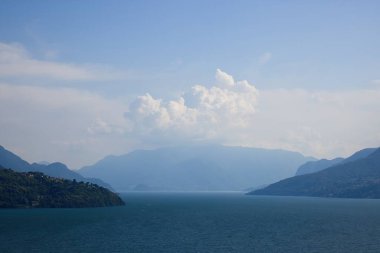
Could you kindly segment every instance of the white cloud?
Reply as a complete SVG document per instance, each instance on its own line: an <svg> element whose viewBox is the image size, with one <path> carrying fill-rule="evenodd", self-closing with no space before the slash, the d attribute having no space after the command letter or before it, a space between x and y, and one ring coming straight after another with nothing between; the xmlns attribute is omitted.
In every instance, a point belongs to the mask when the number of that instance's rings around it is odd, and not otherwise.
<svg viewBox="0 0 380 253"><path fill-rule="evenodd" d="M230 132L243 128L248 127L247 123L254 114L257 101L258 92L254 86L245 81L241 81L235 82L233 77L222 71L217 68L216 75L217 85L210 88L200 85L196 85L192 87L191 91L176 100L164 102L160 99L155 99L149 94L139 97L131 103L128 111L125 116L133 126L134 133L143 137L149 136L156 140L158 135L158 137L170 142L178 140L182 141L205 140L224 139L223 136L233 134Z"/></svg>
<svg viewBox="0 0 380 253"><path fill-rule="evenodd" d="M169 143L199 141L212 141L228 145L238 145L271 148L279 148L298 151L307 155L322 157L346 156L359 149L372 146L380 146L380 93L380 89L333 91L311 91L300 89L292 89L260 90L260 97L255 87L246 81L236 82L232 76L218 69L216 73L216 86L208 88L201 85L196 85L188 92L176 100L166 102L147 94L138 98L130 105L129 110L125 115L132 127L133 135L147 143L152 142L158 145L164 145Z"/></svg>
<svg viewBox="0 0 380 253"><path fill-rule="evenodd" d="M46 78L62 80L77 80L81 81L92 80L106 80L123 78L123 74L117 72L103 66L87 65L89 66L81 66L73 64L63 63L51 61L33 59L22 45L14 43L12 44L0 43L0 77L23 77Z"/></svg>
<svg viewBox="0 0 380 253"><path fill-rule="evenodd" d="M233 77L230 75L224 72L219 69L216 70L215 78L219 84L226 87L230 87L234 86L235 82Z"/></svg>

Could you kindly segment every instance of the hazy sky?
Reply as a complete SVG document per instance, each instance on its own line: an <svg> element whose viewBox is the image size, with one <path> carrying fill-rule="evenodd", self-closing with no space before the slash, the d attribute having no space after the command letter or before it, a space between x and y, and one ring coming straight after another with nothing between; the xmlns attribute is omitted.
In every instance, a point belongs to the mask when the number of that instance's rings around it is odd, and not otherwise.
<svg viewBox="0 0 380 253"><path fill-rule="evenodd" d="M361 148L380 146L380 1L221 1L32 1L12 1L0 2L0 144L31 162L43 160L66 162L72 169L91 164L109 154L122 154L135 149L194 143L213 143L293 150L318 157L346 156Z"/></svg>

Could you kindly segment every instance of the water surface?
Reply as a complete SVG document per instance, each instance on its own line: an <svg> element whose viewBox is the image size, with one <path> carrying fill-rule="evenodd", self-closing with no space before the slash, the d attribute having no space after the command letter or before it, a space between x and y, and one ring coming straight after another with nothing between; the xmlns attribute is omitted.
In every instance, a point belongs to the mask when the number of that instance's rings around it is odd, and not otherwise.
<svg viewBox="0 0 380 253"><path fill-rule="evenodd" d="M279 197L247 196L240 193L127 193L122 195L127 205L123 207L80 209L12 209L0 210L0 252L157 252L356 252L380 252L380 200L331 199L298 197Z"/></svg>

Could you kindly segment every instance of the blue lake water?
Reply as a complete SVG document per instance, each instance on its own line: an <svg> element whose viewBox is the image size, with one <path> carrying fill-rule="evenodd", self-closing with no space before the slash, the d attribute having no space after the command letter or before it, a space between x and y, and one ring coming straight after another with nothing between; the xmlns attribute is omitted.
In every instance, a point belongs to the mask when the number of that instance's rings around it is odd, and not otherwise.
<svg viewBox="0 0 380 253"><path fill-rule="evenodd" d="M269 197L247 196L240 193L127 193L122 195L127 205L123 207L84 209L6 209L0 210L0 252L164 252L356 252L380 252L380 200L329 199L296 197Z"/></svg>

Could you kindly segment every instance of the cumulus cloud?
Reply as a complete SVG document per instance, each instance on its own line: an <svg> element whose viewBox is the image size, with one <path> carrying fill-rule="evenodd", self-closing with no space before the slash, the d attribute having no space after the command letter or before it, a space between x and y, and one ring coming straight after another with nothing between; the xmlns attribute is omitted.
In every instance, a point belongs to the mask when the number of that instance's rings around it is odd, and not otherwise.
<svg viewBox="0 0 380 253"><path fill-rule="evenodd" d="M226 73L219 69L216 70L215 78L218 83L223 86L230 87L234 86L235 82L233 77L230 75Z"/></svg>
<svg viewBox="0 0 380 253"><path fill-rule="evenodd" d="M92 80L105 80L122 78L123 75L105 67L95 66L81 66L73 64L42 60L38 60L31 57L27 50L21 45L16 43L10 44L0 42L0 77L27 77L46 78L62 80L77 80L81 81Z"/></svg>
<svg viewBox="0 0 380 253"><path fill-rule="evenodd" d="M215 76L216 80L216 85L209 88L201 85L192 86L191 90L175 100L169 101L153 98L150 94L146 94L137 98L130 104L129 109L125 114L126 119L132 124L134 133L146 136L152 136L156 135L171 137L176 136L176 138L188 140L204 140L221 139L225 135L229 135L231 131L235 131L239 129L248 127L248 123L254 115L257 102L258 92L256 88L247 81L235 81L232 76L218 69Z"/></svg>
<svg viewBox="0 0 380 253"><path fill-rule="evenodd" d="M247 81L235 81L232 76L218 69L215 76L216 82L214 86L208 87L201 85L196 85L182 96L172 101L165 101L146 94L135 99L130 105L125 115L131 127L130 132L145 143L154 142L158 145L165 145L178 142L211 141L227 145L238 145L269 148L274 149L278 148L296 151L312 156L332 158L336 156L346 156L359 149L367 147L380 145L380 92L378 88L356 90L334 91L312 91L301 89L282 89L260 90L260 95L256 88Z"/></svg>

